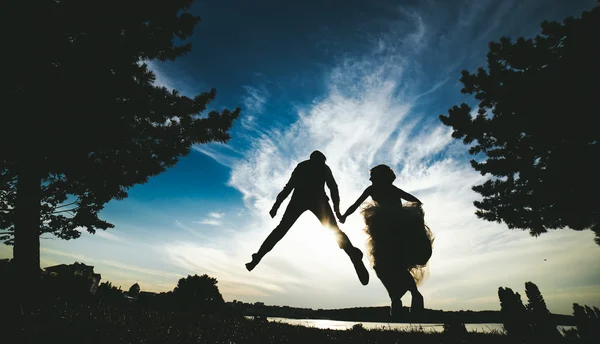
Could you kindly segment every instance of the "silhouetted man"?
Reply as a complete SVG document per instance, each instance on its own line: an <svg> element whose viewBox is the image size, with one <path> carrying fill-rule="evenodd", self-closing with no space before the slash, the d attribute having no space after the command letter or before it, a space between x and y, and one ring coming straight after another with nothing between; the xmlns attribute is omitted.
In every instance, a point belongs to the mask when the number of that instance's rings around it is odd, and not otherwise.
<svg viewBox="0 0 600 344"><path fill-rule="evenodd" d="M339 215L339 194L337 185L330 169L325 163L326 157L319 151L315 151L310 154L310 159L299 163L294 170L290 179L284 188L278 195L275 203L269 213L271 217L275 216L279 207L289 194L294 190L292 197L279 224L270 234L263 243L258 252L252 255L252 261L246 264L246 268L251 272L260 261L284 236L295 222L306 210L310 210L320 221L324 225L333 230L336 234L339 247L344 250L351 259L362 285L368 284L369 275L362 261L363 254L360 250L352 245L346 234L339 229L333 212L329 204L324 188L325 183L330 190L335 212Z"/></svg>

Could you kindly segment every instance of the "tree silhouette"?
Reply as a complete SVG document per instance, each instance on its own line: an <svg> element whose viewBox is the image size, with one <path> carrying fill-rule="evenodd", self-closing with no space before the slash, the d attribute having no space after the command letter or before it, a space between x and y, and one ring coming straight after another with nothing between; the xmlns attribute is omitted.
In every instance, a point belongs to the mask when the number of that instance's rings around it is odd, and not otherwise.
<svg viewBox="0 0 600 344"><path fill-rule="evenodd" d="M581 339L589 339L591 343L591 339L600 337L600 310L594 306L593 308L587 305L582 306L574 302L573 307L573 314L574 316L578 334Z"/></svg>
<svg viewBox="0 0 600 344"><path fill-rule="evenodd" d="M525 290L528 300L526 308L527 309L532 329L538 335L549 337L560 335L555 324L553 323L550 312L547 307L544 299L537 285L531 282L525 282Z"/></svg>
<svg viewBox="0 0 600 344"><path fill-rule="evenodd" d="M531 332L531 328L527 319L527 312L525 307L518 292L514 293L512 289L499 287L498 292L501 308L501 312L504 327L508 335L519 337L528 336Z"/></svg>
<svg viewBox="0 0 600 344"><path fill-rule="evenodd" d="M201 276L196 275L185 278L181 278L173 291L173 295L176 302L181 309L189 311L202 312L213 312L219 309L225 304L221 294L218 289L217 284L217 279L205 274Z"/></svg>
<svg viewBox="0 0 600 344"><path fill-rule="evenodd" d="M483 175L492 174L491 179L472 189L483 196L483 200L474 202L477 216L488 221L504 222L511 228L527 230L535 237L550 229L569 228L576 230L592 229L596 235L596 243L600 244L600 198L592 196L600 192L600 182L595 165L600 156L600 132L594 122L598 88L594 86L600 78L600 67L595 54L589 52L600 40L600 6L582 14L580 18L567 18L561 23L544 21L541 25L542 33L533 39L518 38L515 43L505 37L490 43L487 57L488 69L479 68L474 75L464 70L460 80L464 86L462 93L473 94L478 103L477 115L472 115L472 108L465 103L449 108L447 116L439 115L442 123L453 128L452 136L471 146L468 152L476 158L471 161L472 167Z"/></svg>
<svg viewBox="0 0 600 344"><path fill-rule="evenodd" d="M113 286L111 282L107 281L107 282L100 283L95 294L99 299L114 302L123 301L123 292L120 287Z"/></svg>
<svg viewBox="0 0 600 344"><path fill-rule="evenodd" d="M141 289L138 283L134 283L129 289L127 293L127 295L131 297L136 298L139 296Z"/></svg>
<svg viewBox="0 0 600 344"><path fill-rule="evenodd" d="M515 293L509 288L504 288L500 287L498 291L501 307L501 312L504 326L508 335L522 338L527 337L544 338L552 342L561 336L560 332L558 331L556 322L547 307L543 297L537 285L531 282L525 282L525 290L528 300L527 305L524 306L519 293Z"/></svg>
<svg viewBox="0 0 600 344"><path fill-rule="evenodd" d="M531 282L525 282L525 290L528 300L526 308L529 312L533 312L543 314L550 314L549 310L548 310L544 299L537 285Z"/></svg>
<svg viewBox="0 0 600 344"><path fill-rule="evenodd" d="M0 147L0 239L14 246L14 256L23 286L35 285L39 279L39 234L50 233L62 239L78 238L82 229L92 233L114 227L98 217L106 202L126 198L129 187L142 183L177 163L179 158L189 153L192 145L215 141L228 142L233 121L239 116L239 109L203 112L216 95L215 89L191 97L154 85L156 77L144 61L172 61L190 51L192 45L179 43L192 34L199 18L189 13L190 0L146 1L141 0L96 2L65 0L42 2L33 12L28 1L12 1L3 8L3 14L11 14L10 23L18 23L19 34L8 33L2 36L4 47L11 47L11 54L4 54L6 70L0 99L12 112L3 118Z"/></svg>

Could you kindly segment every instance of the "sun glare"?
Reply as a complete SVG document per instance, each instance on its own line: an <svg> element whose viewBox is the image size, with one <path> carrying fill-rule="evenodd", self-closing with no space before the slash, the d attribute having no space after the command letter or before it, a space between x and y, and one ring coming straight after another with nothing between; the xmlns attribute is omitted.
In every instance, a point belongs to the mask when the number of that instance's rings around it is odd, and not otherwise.
<svg viewBox="0 0 600 344"><path fill-rule="evenodd" d="M335 233L332 229L322 225L312 213L306 212L299 218L286 235L277 245L272 252L272 259L283 260L293 260L295 266L304 271L310 277L313 282L338 280L343 282L354 278L353 267L347 255L338 246ZM365 236L361 229L364 225L361 218L357 216L351 223L340 224L340 228L347 234L353 245L365 252L364 263L368 268L369 262L365 248Z"/></svg>
<svg viewBox="0 0 600 344"><path fill-rule="evenodd" d="M277 253L281 253L288 257L294 257L294 260L304 266L319 266L319 269L338 269L343 261L344 256L338 247L334 233L331 229L321 225L317 218L309 212L305 212L296 222L282 240L276 247Z"/></svg>

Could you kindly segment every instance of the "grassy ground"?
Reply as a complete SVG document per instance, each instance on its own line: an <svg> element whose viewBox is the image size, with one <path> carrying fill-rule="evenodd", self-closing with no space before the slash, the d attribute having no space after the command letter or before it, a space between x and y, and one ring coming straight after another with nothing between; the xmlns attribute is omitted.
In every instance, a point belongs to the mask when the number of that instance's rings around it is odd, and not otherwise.
<svg viewBox="0 0 600 344"><path fill-rule="evenodd" d="M70 343L223 343L232 344L255 343L297 343L305 344L328 343L390 343L519 343L500 333L483 334L479 333L469 333L465 335L456 336L440 333L426 333L422 331L366 330L358 326L352 329L343 331L318 329L279 323L259 322L232 315L206 316L183 313L145 310L111 305L75 305L71 306L54 304L26 316L20 315L0 320L2 338L9 338L8 342L1 339L1 343L40 343L44 342L65 344ZM548 341L531 338L528 343L548 343ZM574 340L562 339L561 343L570 343Z"/></svg>

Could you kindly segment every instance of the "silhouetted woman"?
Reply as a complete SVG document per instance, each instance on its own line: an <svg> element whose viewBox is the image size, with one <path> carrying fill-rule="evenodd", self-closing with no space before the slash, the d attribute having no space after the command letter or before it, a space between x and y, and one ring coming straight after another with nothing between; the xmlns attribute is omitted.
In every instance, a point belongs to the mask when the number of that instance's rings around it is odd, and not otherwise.
<svg viewBox="0 0 600 344"><path fill-rule="evenodd" d="M409 290L412 296L411 313L423 310L424 306L423 295L417 290L417 285L421 284L426 272L426 265L432 254L433 235L424 222L424 213L420 201L412 195L398 188L392 184L397 177L388 165L378 165L370 170L372 185L366 188L360 197L339 219L341 223L345 222L347 216L351 214L370 196L374 202L364 207L361 211L366 225L365 232L369 235L368 246L373 268L387 290L391 300L391 315L398 316L402 310L402 304L401 297ZM402 199L410 202L403 205Z"/></svg>

